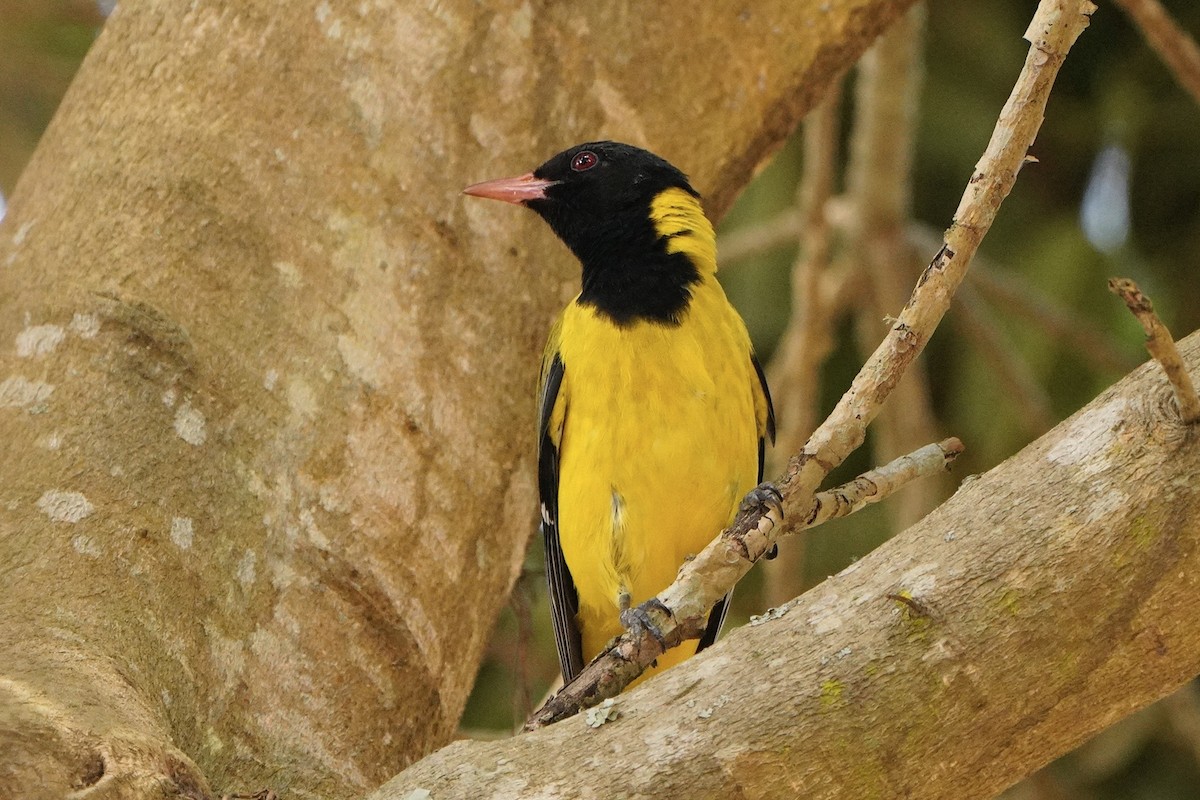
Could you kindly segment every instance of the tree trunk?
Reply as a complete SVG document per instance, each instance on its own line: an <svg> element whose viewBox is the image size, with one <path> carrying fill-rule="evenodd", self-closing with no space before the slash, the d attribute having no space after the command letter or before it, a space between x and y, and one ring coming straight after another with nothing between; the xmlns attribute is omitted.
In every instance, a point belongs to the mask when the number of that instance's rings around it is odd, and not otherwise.
<svg viewBox="0 0 1200 800"><path fill-rule="evenodd" d="M458 189L472 181L527 169L568 144L604 135L636 141L689 168L717 213L825 88L911 0L677 4L388 3L147 0L120 6L97 41L11 201L0 247L0 407L0 565L0 796L55 797L86 787L105 797L204 796L268 784L291 797L345 797L374 785L451 738L491 626L518 571L534 515L532 389L542 337L576 280L574 264L531 215L459 200Z"/></svg>
<svg viewBox="0 0 1200 800"><path fill-rule="evenodd" d="M460 741L423 760L370 796L370 800L400 800L419 787L435 798L573 797L802 798L983 798L992 796L1119 718L1158 699L1200 672L1200 617L1194 609L1200 576L1200 430L1181 424L1168 383L1156 363L1140 368L1022 452L960 489L954 497L914 527L785 607L784 616L734 631L709 650L618 699L616 720L589 730L582 715L504 742ZM1180 344L1191 373L1200 372L1200 332Z"/></svg>

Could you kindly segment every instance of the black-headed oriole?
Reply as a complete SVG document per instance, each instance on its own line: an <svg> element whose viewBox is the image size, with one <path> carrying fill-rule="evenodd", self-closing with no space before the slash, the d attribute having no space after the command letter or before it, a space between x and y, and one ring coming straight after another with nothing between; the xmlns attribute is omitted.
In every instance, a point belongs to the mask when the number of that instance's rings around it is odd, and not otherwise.
<svg viewBox="0 0 1200 800"><path fill-rule="evenodd" d="M582 263L582 288L551 329L542 364L539 398L539 483L547 570L557 647L564 678L568 683L622 629L620 610L651 598L668 586L687 557L703 548L735 516L742 498L761 481L765 437L774 437L774 417L768 390L743 322L716 281L716 236L686 175L662 159L634 146L606 141L577 145L555 156L528 175L472 185L465 193L523 205L539 214ZM662 655L657 670L682 661L715 640L727 609L728 596L713 608L704 637Z"/></svg>

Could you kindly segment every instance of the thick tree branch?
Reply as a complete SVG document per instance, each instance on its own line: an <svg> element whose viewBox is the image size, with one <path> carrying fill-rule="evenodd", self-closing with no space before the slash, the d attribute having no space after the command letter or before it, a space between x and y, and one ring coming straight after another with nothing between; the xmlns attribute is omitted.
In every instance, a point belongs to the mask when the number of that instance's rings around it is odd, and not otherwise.
<svg viewBox="0 0 1200 800"><path fill-rule="evenodd" d="M942 319L974 253L1013 184L1042 122L1051 87L1068 50L1085 28L1095 6L1087 0L1042 0L1025 36L1032 44L1023 69L997 123L991 139L967 187L941 249L920 278L910 300L875 353L868 360L840 402L798 455L792 458L779 486L788 509L808 509L820 482L864 441L866 428ZM797 519L796 513L784 520L776 510L739 514L733 525L681 568L676 581L656 598L643 604L639 612L648 624L623 635L611 649L594 660L578 677L535 714L530 727L549 724L616 694L668 647L701 635L710 610Z"/></svg>
<svg viewBox="0 0 1200 800"><path fill-rule="evenodd" d="M1156 365L1147 363L1007 462L961 487L954 497L915 526L756 625L736 629L707 651L616 699L616 720L591 730L580 717L502 742L457 742L405 771L369 800L401 800L419 788L440 799L580 795L635 798L805 797L814 800L867 797L949 800L990 797L1120 718L1156 700L1200 672L1200 616L1194 612L1200 573L1200 444L1172 407ZM1200 371L1200 332L1179 343L1186 365ZM887 596L909 597L922 611L918 614Z"/></svg>
<svg viewBox="0 0 1200 800"><path fill-rule="evenodd" d="M571 256L534 220L462 203L458 188L482 177L527 168L571 143L606 134L647 146L688 169L718 215L773 146L910 0L827 0L645 4L628 25L628 3L532 4L516 0L362 3L357 0L213 0L203 3L121 2L92 49L13 196L0 238L0 488L0 752L0 797L61 797L96 780L148 787L145 794L232 792L287 786L287 797L334 800L363 791L453 737L490 630L521 565L536 502L528 424L538 355L549 321L579 278Z"/></svg>

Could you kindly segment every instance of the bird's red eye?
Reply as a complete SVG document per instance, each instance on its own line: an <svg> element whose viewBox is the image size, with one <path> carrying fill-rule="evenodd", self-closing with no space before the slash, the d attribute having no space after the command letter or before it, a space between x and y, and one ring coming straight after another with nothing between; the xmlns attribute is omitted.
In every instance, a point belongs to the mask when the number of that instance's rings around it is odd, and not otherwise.
<svg viewBox="0 0 1200 800"><path fill-rule="evenodd" d="M572 158L570 166L573 171L580 172L590 169L598 163L598 158L593 152L584 150L578 153Z"/></svg>

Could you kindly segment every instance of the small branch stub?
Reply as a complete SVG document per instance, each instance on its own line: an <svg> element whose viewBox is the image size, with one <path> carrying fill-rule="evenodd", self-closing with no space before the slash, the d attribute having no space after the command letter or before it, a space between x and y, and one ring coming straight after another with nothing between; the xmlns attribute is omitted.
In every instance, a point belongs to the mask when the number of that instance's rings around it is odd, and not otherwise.
<svg viewBox="0 0 1200 800"><path fill-rule="evenodd" d="M1109 281L1109 289L1120 297L1142 326L1146 336L1146 347L1151 356L1160 364L1173 388L1181 418L1185 424L1193 425L1200 421L1200 399L1169 331L1155 312L1149 298L1144 295L1134 281L1123 278L1114 278Z"/></svg>

